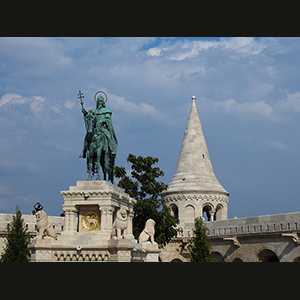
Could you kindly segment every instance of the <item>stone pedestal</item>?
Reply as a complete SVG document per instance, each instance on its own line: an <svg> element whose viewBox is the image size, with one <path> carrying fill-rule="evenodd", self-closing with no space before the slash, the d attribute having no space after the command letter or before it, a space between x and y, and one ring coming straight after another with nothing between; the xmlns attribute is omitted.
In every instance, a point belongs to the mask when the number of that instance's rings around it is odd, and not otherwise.
<svg viewBox="0 0 300 300"><path fill-rule="evenodd" d="M161 251L158 246L158 244L153 244L149 242L145 242L147 243L143 243L142 246L146 253L145 262L156 262L160 261L158 259L159 254Z"/></svg>
<svg viewBox="0 0 300 300"><path fill-rule="evenodd" d="M106 181L78 181L76 186L71 186L68 191L62 191L61 194L64 198L63 210L65 211L65 227L63 235L86 234L97 234L103 240L109 240L111 235L113 220L118 209L125 209L127 212L128 223L126 235L126 238L133 239L132 228L133 205L136 201L127 194L120 188ZM78 220L76 225L76 213L78 213Z"/></svg>
<svg viewBox="0 0 300 300"><path fill-rule="evenodd" d="M133 207L136 201L127 194L120 188L106 181L78 181L76 186L71 186L68 191L61 191L61 194L64 198L63 210L65 211L65 221L64 228L61 234L56 240L49 237L34 239L29 247L31 250L31 261L113 261L117 262L144 261L158 261L157 249L143 248L134 238L132 231L132 227ZM111 238L113 223L117 216L117 212L121 209L127 212L127 226L121 239Z"/></svg>
<svg viewBox="0 0 300 300"><path fill-rule="evenodd" d="M132 259L131 251L135 248L135 245L130 242L130 240L124 239L120 240L110 240L108 244L108 246L110 250L111 258L110 256L110 261L115 262L130 262Z"/></svg>

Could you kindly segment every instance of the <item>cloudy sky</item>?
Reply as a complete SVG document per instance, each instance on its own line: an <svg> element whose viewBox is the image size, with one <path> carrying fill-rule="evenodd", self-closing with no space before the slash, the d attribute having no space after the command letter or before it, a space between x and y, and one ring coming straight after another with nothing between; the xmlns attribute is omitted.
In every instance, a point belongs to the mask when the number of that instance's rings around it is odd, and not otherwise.
<svg viewBox="0 0 300 300"><path fill-rule="evenodd" d="M19 205L24 214L29 214L38 200L49 215L60 215L64 198L59 193L87 177L85 160L79 158L82 148L85 131L83 119L77 94L80 89L84 94L85 109L95 108L93 97L98 90L104 90L108 96L107 106L114 112L112 118L119 144L116 164L127 168L126 159L129 152L138 155L159 157L159 167L166 173L162 181L169 183L174 173L191 105L191 96L196 95L196 103L216 176L229 193L229 218L300 211L299 181L300 177L300 141L299 137L300 121L300 38L77 38L0 38L0 213L13 213L15 205Z"/></svg>

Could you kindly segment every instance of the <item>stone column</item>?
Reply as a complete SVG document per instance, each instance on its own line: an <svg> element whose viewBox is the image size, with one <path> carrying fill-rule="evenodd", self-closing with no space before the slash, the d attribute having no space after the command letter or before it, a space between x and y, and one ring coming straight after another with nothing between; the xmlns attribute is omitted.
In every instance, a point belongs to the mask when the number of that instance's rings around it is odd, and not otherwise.
<svg viewBox="0 0 300 300"><path fill-rule="evenodd" d="M106 218L106 230L109 230L111 233L113 222L113 217L114 207L108 207L106 210L107 213Z"/></svg>
<svg viewBox="0 0 300 300"><path fill-rule="evenodd" d="M134 236L132 230L132 219L134 215L134 213L132 209L130 209L128 213L127 220L126 239L132 239L130 240L134 239Z"/></svg>
<svg viewBox="0 0 300 300"><path fill-rule="evenodd" d="M100 231L107 231L111 232L112 228L112 216L114 209L113 207L103 206L101 207L99 207L99 208L101 212L101 220Z"/></svg>
<svg viewBox="0 0 300 300"><path fill-rule="evenodd" d="M105 207L99 207L100 212L101 210L100 226L100 231L105 231L106 229L106 222L107 218L106 209Z"/></svg>
<svg viewBox="0 0 300 300"><path fill-rule="evenodd" d="M71 207L69 206L63 205L63 209L65 212L65 225L62 234L73 234L77 231L76 220L76 214L78 211L78 209L76 207L72 206Z"/></svg>

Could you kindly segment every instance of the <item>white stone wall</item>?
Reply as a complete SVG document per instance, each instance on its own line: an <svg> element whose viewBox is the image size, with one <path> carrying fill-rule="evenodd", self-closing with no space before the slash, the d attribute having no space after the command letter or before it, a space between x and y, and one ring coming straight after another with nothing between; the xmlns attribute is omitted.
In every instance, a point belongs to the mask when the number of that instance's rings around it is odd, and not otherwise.
<svg viewBox="0 0 300 300"><path fill-rule="evenodd" d="M277 258L279 262L291 262L300 261L300 212L260 216L205 222L209 230L208 237L212 243L212 249L216 262L234 262L254 262L267 261L273 255ZM171 242L166 246L160 254L160 261L189 261L189 253L187 246L192 238L188 236L173 238Z"/></svg>
<svg viewBox="0 0 300 300"><path fill-rule="evenodd" d="M217 236L230 235L241 234L245 235L249 234L258 233L294 231L300 231L300 212L294 212L296 213L291 213L268 215L250 217L231 219L219 221L209 222L206 223L209 230L209 236Z"/></svg>
<svg viewBox="0 0 300 300"><path fill-rule="evenodd" d="M164 198L166 201L166 205L171 208L175 206L177 211L177 216L180 221L179 227L183 228L183 236L191 236L195 218L203 215L203 210L207 209L212 219L222 220L226 220L227 218L228 195L217 193L207 192L209 193L189 193L187 194L183 193L179 194L168 195Z"/></svg>
<svg viewBox="0 0 300 300"><path fill-rule="evenodd" d="M0 213L0 255L2 254L3 250L4 242L6 234L6 229L7 223L11 222L12 220L12 216L15 214L10 214ZM60 234L63 229L65 217L48 216L48 220L51 225L53 225L55 230L56 234ZM24 219L25 225L32 236L36 235L35 223L36 225L36 217L33 215L27 215L23 214L22 217Z"/></svg>

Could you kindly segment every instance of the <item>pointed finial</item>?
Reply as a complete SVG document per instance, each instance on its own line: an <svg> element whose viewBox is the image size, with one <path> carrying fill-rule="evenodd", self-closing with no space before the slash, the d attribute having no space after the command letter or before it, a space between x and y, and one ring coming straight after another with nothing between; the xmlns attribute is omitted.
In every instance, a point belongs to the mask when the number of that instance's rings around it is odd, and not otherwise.
<svg viewBox="0 0 300 300"><path fill-rule="evenodd" d="M197 98L194 96L191 97L193 101Z"/></svg>

